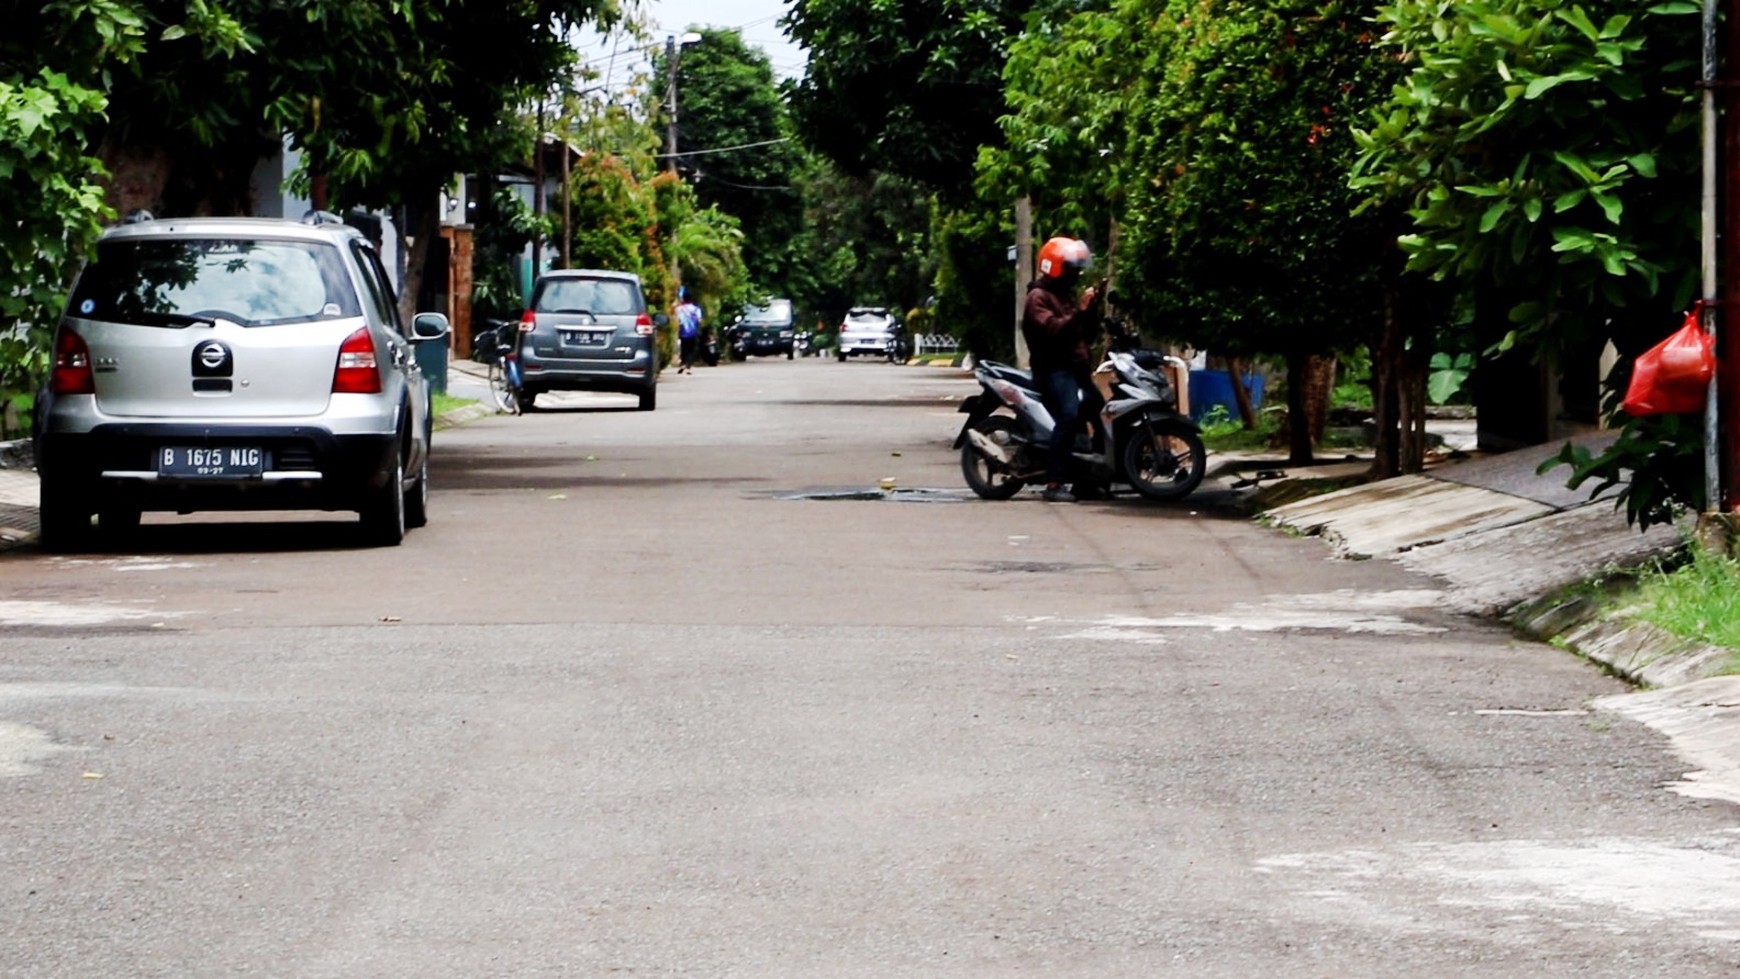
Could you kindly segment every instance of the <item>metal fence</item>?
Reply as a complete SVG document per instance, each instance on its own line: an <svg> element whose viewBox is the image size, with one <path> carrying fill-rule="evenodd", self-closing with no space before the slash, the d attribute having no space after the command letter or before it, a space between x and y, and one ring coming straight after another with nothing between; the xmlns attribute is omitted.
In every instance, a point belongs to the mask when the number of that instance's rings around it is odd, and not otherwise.
<svg viewBox="0 0 1740 979"><path fill-rule="evenodd" d="M920 355L957 352L960 348L960 342L957 338L944 334L933 334L920 334L916 339L916 355Z"/></svg>

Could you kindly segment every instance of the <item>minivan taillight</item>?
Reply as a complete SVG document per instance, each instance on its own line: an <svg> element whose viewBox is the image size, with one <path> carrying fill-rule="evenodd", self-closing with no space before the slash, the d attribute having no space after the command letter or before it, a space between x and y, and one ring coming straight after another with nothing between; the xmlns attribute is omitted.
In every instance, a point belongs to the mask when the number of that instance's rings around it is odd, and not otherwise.
<svg viewBox="0 0 1740 979"><path fill-rule="evenodd" d="M332 393L350 393L369 394L380 393L382 389L373 339L367 327L362 327L351 334L341 345L332 385Z"/></svg>
<svg viewBox="0 0 1740 979"><path fill-rule="evenodd" d="M655 324L647 313L643 312L638 315L635 325L637 334L641 336L650 336L654 334L655 330Z"/></svg>
<svg viewBox="0 0 1740 979"><path fill-rule="evenodd" d="M534 311L528 307L524 312L519 322L519 333L530 333L534 331L536 326L536 317Z"/></svg>
<svg viewBox="0 0 1740 979"><path fill-rule="evenodd" d="M62 328L56 338L50 388L54 394L95 394L94 373L87 344L79 335L69 329Z"/></svg>

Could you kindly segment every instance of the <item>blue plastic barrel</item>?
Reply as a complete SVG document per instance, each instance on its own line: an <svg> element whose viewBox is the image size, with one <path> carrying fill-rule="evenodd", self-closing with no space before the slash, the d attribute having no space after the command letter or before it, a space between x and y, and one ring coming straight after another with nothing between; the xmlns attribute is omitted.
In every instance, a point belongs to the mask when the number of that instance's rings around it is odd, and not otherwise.
<svg viewBox="0 0 1740 979"><path fill-rule="evenodd" d="M1191 417L1200 422L1217 404L1224 407L1229 418L1240 418L1230 373L1225 370L1190 370L1189 400ZM1252 373L1245 376L1245 386L1250 395L1253 408L1261 409L1264 390L1264 377L1260 374Z"/></svg>

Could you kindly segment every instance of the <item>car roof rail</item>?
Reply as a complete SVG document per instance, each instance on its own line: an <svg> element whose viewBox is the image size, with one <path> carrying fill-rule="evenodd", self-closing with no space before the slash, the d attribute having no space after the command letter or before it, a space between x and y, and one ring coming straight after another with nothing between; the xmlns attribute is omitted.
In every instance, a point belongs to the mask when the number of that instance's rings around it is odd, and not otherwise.
<svg viewBox="0 0 1740 979"><path fill-rule="evenodd" d="M310 210L302 217L302 223L310 225L342 225L344 220L337 215L327 210Z"/></svg>
<svg viewBox="0 0 1740 979"><path fill-rule="evenodd" d="M154 214L149 210L142 208L137 208L128 212L123 219L123 224L129 225L148 222L156 220Z"/></svg>

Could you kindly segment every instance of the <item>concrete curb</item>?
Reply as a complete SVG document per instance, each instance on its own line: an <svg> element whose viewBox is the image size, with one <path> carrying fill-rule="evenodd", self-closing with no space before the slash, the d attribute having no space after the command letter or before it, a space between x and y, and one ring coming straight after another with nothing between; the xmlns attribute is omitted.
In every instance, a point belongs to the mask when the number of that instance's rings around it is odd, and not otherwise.
<svg viewBox="0 0 1740 979"><path fill-rule="evenodd" d="M493 408L481 402L475 402L437 415L434 420L434 426L437 431L447 430L496 413Z"/></svg>
<svg viewBox="0 0 1740 979"><path fill-rule="evenodd" d="M1602 615L1613 589L1602 583L1684 549L1685 535L1670 525L1639 532L1605 499L1568 505L1457 481L1473 470L1450 466L1421 475L1397 477L1303 499L1269 510L1262 518L1283 529L1324 538L1343 558L1382 558L1446 582L1445 604L1455 612L1499 619L1527 635L1569 649L1633 683L1648 687L1680 686L1714 677L1740 660L1736 651L1681 638L1620 612Z"/></svg>
<svg viewBox="0 0 1740 979"><path fill-rule="evenodd" d="M1676 636L1649 623L1630 619L1624 611L1601 618L1602 596L1585 587L1566 591L1515 607L1502 618L1528 635L1562 646L1601 665L1618 676L1645 687L1662 688L1681 686L1717 677L1740 659L1740 652Z"/></svg>

